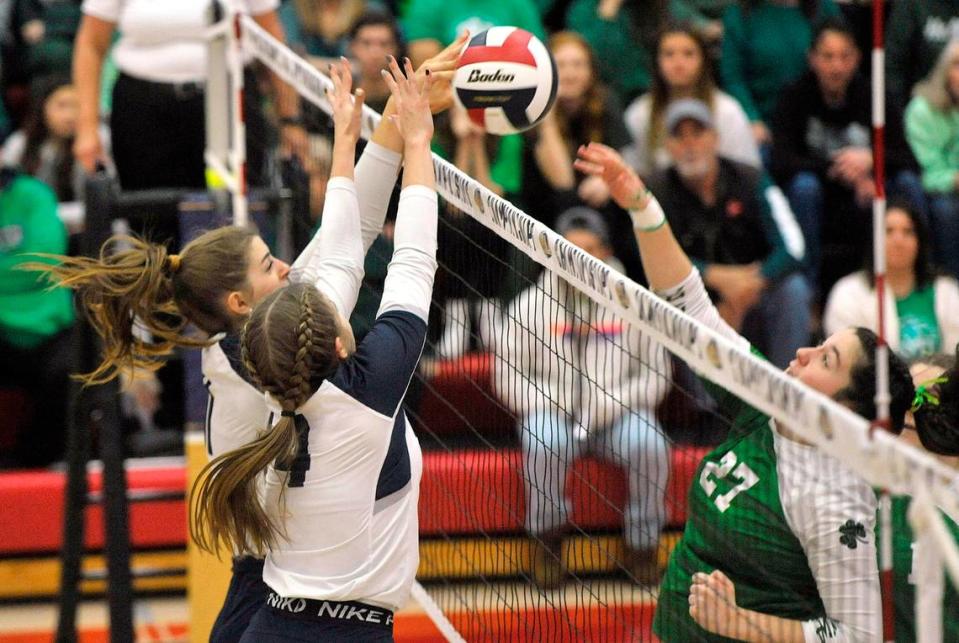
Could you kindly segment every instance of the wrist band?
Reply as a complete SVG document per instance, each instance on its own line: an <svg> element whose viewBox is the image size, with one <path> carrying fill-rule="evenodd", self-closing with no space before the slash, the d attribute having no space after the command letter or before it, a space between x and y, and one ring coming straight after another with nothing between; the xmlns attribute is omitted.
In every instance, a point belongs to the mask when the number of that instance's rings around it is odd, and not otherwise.
<svg viewBox="0 0 959 643"><path fill-rule="evenodd" d="M648 199L646 207L640 210L632 209L628 211L632 219L634 228L644 232L649 232L659 228L666 223L665 215L660 205L655 197L647 191Z"/></svg>

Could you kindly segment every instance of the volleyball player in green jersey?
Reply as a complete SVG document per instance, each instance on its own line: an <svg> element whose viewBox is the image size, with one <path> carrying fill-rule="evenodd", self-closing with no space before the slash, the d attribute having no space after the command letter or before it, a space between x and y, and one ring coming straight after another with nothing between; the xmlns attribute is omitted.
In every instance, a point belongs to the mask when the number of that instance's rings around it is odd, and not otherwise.
<svg viewBox="0 0 959 643"><path fill-rule="evenodd" d="M959 463L959 389L956 357L935 356L927 360L914 363L910 370L917 390L911 413L907 414L900 439L911 446L929 451L954 469ZM935 582L929 570L923 570L916 560L917 547L908 517L911 498L906 495L892 498L892 529L895 625L894 639L899 643L913 643L917 639L916 588L919 583ZM692 593L699 610L696 620L710 631L718 632L739 627L737 621L751 617L742 610L735 608L739 602L734 585L723 573L715 572L695 578ZM959 641L959 593L951 582L946 582L942 598L942 641ZM959 526L943 514L944 521L954 540L959 543ZM881 534L877 528L876 535L879 550Z"/></svg>
<svg viewBox="0 0 959 643"><path fill-rule="evenodd" d="M917 448L924 448L933 453L946 464L955 467L959 464L959 404L954 389L958 377L955 357L938 356L914 363L911 370L918 392L913 405L913 417L906 417L906 429L900 439ZM914 562L917 547L908 517L911 498L906 495L892 498L892 529L895 623L895 642L900 643L912 643L916 640L917 624L915 611L916 589L918 584L929 580ZM959 641L959 592L950 580L946 578L942 598L942 641ZM954 541L959 543L959 525L943 514L943 519Z"/></svg>
<svg viewBox="0 0 959 643"><path fill-rule="evenodd" d="M760 412L716 386L710 387L724 411L734 418L729 437L702 460L689 495L689 515L684 535L674 551L661 587L653 628L662 641L723 641L731 639L765 641L877 641L881 639L881 607L877 560L873 533L877 504L870 486L835 459L802 442ZM632 169L612 149L595 143L579 149L576 169L605 180L616 203L630 211L646 274L653 290L707 326L747 350L749 343L726 324L710 301L701 278L673 236L660 207ZM875 416L875 335L866 329L848 329L832 335L820 346L800 349L786 373L870 419ZM690 604L690 588L695 578L719 570L735 585L737 602L731 606L749 617L736 620L737 630L725 629L720 622L712 633L695 622L696 607ZM891 416L893 429L899 433L914 393L907 367L899 358L890 357Z"/></svg>

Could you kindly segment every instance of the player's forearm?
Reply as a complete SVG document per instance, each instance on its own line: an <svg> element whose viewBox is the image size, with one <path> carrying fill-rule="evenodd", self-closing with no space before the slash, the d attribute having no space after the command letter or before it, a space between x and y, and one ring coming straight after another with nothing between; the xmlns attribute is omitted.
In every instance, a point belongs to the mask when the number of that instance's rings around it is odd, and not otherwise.
<svg viewBox="0 0 959 643"><path fill-rule="evenodd" d="M403 188L415 185L421 185L435 190L435 178L429 140L425 139L412 141L406 141L404 146L405 160L403 180Z"/></svg>
<svg viewBox="0 0 959 643"><path fill-rule="evenodd" d="M404 142L402 136L390 117L396 114L395 103L391 96L388 100L383 112L381 120L373 132L370 141L392 151L402 154L404 150Z"/></svg>
<svg viewBox="0 0 959 643"><path fill-rule="evenodd" d="M656 291L667 290L680 284L689 276L693 269L692 263L677 241L668 223L664 224L655 230L646 231L634 228L635 235L640 250L642 263L651 288Z"/></svg>
<svg viewBox="0 0 959 643"><path fill-rule="evenodd" d="M336 134L333 147L330 178L340 177L354 180L354 163L356 144L356 139L352 137L347 137Z"/></svg>
<svg viewBox="0 0 959 643"><path fill-rule="evenodd" d="M368 250L382 230L385 219L403 156L394 149L371 140L366 146L354 172L358 195L360 211L361 236L363 241L364 253Z"/></svg>
<svg viewBox="0 0 959 643"><path fill-rule="evenodd" d="M801 621L783 618L746 609L738 608L739 616L736 623L737 629L728 633L729 637L752 643L805 643L805 638Z"/></svg>

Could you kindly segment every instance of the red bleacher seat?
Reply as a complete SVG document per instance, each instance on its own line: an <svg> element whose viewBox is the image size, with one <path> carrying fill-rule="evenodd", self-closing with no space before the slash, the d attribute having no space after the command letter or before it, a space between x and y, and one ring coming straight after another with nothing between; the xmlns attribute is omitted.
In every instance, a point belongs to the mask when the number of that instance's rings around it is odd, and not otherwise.
<svg viewBox="0 0 959 643"><path fill-rule="evenodd" d="M472 450L446 453L425 452L420 501L420 532L425 537L446 534L508 533L521 531L525 509L521 473L521 456L517 450L487 451ZM62 472L42 471L22 471L0 473L0 502L5 516L0 523L0 554L51 553L60 549L65 476ZM625 481L620 468L589 458L585 458L575 464L570 473L568 489L573 505L573 520L584 529L619 528L622 523L621 509L625 496ZM183 499L137 503L131 506L131 537L134 548L181 546L186 543L186 511ZM681 526L686 519L686 495L697 465L706 450L701 448L677 448L672 451L672 469L667 495L668 525ZM165 491L185 491L185 469L181 466L133 468L127 475L130 489ZM90 506L87 511L87 548L97 549L103 545L102 516L100 506ZM89 480L91 490L100 490L99 473L90 473Z"/></svg>

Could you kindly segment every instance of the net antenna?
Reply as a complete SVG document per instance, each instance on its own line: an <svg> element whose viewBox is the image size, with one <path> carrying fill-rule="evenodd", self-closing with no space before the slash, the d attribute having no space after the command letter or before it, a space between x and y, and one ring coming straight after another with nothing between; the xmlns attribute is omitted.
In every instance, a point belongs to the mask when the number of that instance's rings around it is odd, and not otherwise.
<svg viewBox="0 0 959 643"><path fill-rule="evenodd" d="M959 501L955 493L959 480L957 473L928 454L904 444L886 431L875 431L868 421L731 343L598 259L593 258L438 156L433 155L437 192L447 201L622 320L639 329L706 377L844 463L873 486L919 498L915 515L925 518L922 538L940 548L954 578L959 576L959 549L942 531L942 523L931 507L959 520ZM298 93L328 114L332 111L323 91L333 82L256 24L248 15L238 15L233 24L238 26L240 49L256 58L297 89ZM368 139L381 116L364 105L362 135ZM876 239L885 233L882 215L876 214ZM883 194L881 163L877 163L877 194ZM235 195L245 189L240 180L227 183ZM876 251L877 273L883 272L883 252ZM888 368L880 368L880 376L888 388ZM882 60L874 55L874 69L882 67ZM877 401L888 407L888 392ZM882 95L882 84L876 84L876 96ZM232 160L243 158L234 150ZM883 341L879 350L889 352ZM881 141L881 104L879 112Z"/></svg>
<svg viewBox="0 0 959 643"><path fill-rule="evenodd" d="M249 222L244 109L243 110L244 70L243 53L240 42L240 14L235 11L230 0L213 0L208 11L209 27L207 31L207 76L205 110L206 144L204 158L207 168L207 182L211 187L222 185L230 192L234 225L245 227Z"/></svg>
<svg viewBox="0 0 959 643"><path fill-rule="evenodd" d="M877 314L876 381L876 401L877 416L874 427L888 430L890 426L889 349L886 337L885 298L886 260L885 248L886 242L885 223L886 203L885 180L885 150L884 139L885 129L884 50L884 0L874 0L872 4L873 14L872 87L873 170L875 194L873 200L873 247ZM892 501L888 488L882 487L880 495L878 525L881 536L879 558L882 597L884 641L893 641L895 637L895 622L892 526Z"/></svg>

